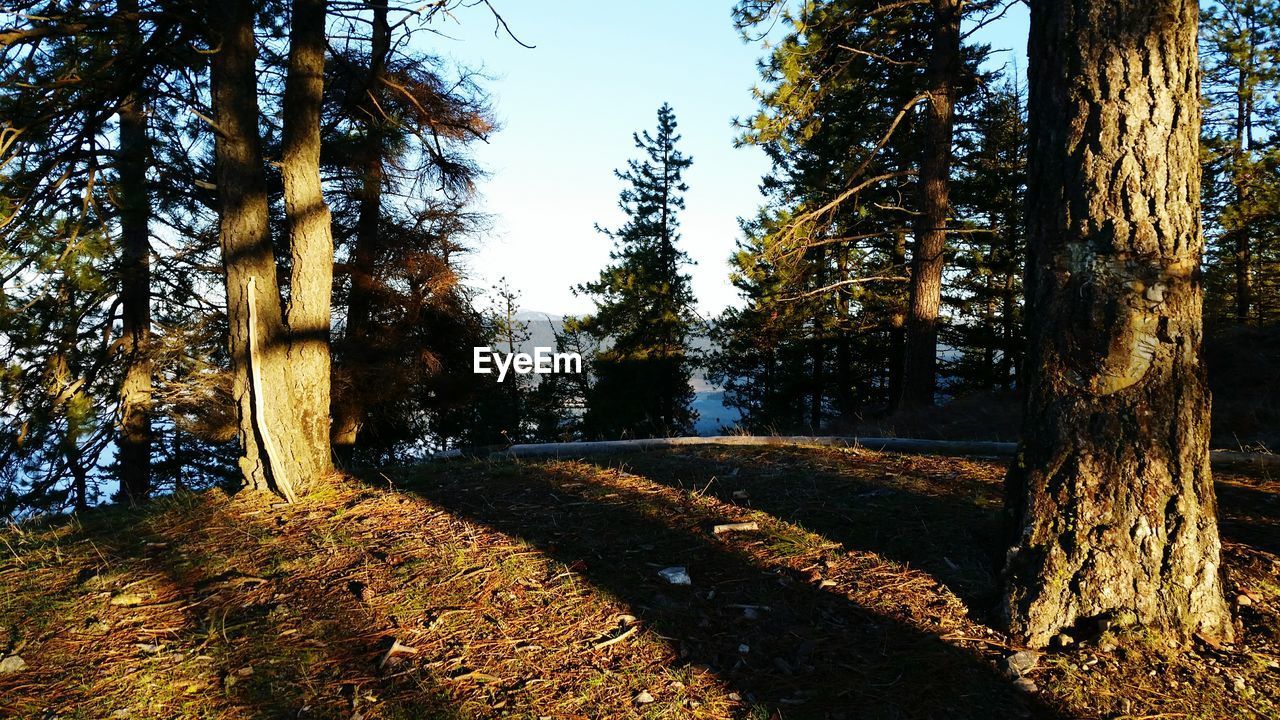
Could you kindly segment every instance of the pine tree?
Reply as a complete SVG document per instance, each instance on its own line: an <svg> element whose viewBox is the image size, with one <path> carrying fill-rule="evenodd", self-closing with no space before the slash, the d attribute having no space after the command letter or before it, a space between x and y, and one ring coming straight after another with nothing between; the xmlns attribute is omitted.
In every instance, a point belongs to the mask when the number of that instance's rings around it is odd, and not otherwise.
<svg viewBox="0 0 1280 720"><path fill-rule="evenodd" d="M944 305L952 310L953 318L942 334L947 345L960 352L957 359L947 364L948 392L1011 390L1020 367L1023 349L1022 318L1022 277L1025 246L1026 127L1022 89L1010 81L1002 86L995 79L986 83L971 106L962 109L961 128L957 138L957 175L953 197L960 228L954 239L953 271L945 284Z"/></svg>
<svg viewBox="0 0 1280 720"><path fill-rule="evenodd" d="M634 143L643 156L615 174L626 184L618 202L628 220L617 230L598 229L613 241L612 263L602 271L598 280L579 286L578 291L595 297L596 312L584 320L584 328L604 346L592 365L595 381L589 394L584 424L587 434L599 437L676 435L691 432L696 415L690 407L693 394L690 383L692 364L686 342L696 320L689 277L681 269L690 262L678 245L679 212L684 209L682 172L693 162L676 148L680 138L673 109L665 103L658 111L656 131L634 134Z"/></svg>
<svg viewBox="0 0 1280 720"><path fill-rule="evenodd" d="M1213 324L1263 324L1267 295L1254 285L1273 282L1266 259L1267 225L1280 211L1272 200L1280 183L1269 156L1276 146L1275 127L1268 128L1268 119L1277 117L1280 100L1280 4L1270 0L1222 0L1208 5L1202 10L1201 43L1202 84L1206 107L1204 130L1205 178L1203 188L1210 269L1208 281L1207 313Z"/></svg>
<svg viewBox="0 0 1280 720"><path fill-rule="evenodd" d="M1201 251L1197 4L1183 0L1073 0L1032 5L1029 49L1029 242L1027 311L1030 348L1022 443L1006 482L1006 505L1011 522L1002 607L1013 634L1032 646L1044 646L1058 633L1105 620L1138 625L1160 638L1184 644L1194 636L1229 639L1234 631L1223 593L1214 490L1209 464L1209 400L1201 354ZM1114 82L1117 67L1129 68L1122 86Z"/></svg>

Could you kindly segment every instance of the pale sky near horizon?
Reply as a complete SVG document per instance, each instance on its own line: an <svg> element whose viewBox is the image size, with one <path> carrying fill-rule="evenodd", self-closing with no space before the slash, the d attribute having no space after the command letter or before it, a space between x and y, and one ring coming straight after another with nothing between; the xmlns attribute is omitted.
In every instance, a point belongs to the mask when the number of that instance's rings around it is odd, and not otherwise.
<svg viewBox="0 0 1280 720"><path fill-rule="evenodd" d="M593 226L615 227L622 221L616 198L622 186L612 173L636 155L631 133L654 126L659 105L669 101L678 118L682 150L695 161L685 173L687 210L682 214L682 246L697 264L689 268L700 311L709 318L738 299L728 281L728 260L740 235L737 218L753 216L762 200L757 186L770 165L758 147L734 148L733 117L748 117L756 108L750 91L758 81L757 61L767 50L759 43L745 43L732 26L730 0L506 0L494 3L515 35L535 49L523 48L500 31L495 38L493 18L482 5L458 11L456 20L433 25L445 36L430 36L434 52L492 77L482 84L489 91L501 129L475 151L477 159L490 175L481 181L479 208L492 215L493 229L485 234L466 263L469 283L485 290L503 278L520 294L523 309L560 314L580 314L593 310L591 299L573 294L573 286L593 279L607 262L612 243ZM998 67L1013 59L1025 69L1026 7L1018 4L1001 20L980 31L976 38L1002 51L989 61Z"/></svg>

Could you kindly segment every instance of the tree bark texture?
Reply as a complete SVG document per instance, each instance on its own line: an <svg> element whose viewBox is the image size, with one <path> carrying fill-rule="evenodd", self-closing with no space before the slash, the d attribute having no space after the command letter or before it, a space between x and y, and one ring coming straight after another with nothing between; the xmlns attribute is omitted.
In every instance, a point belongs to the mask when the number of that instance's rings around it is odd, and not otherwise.
<svg viewBox="0 0 1280 720"><path fill-rule="evenodd" d="M1201 356L1201 258L1197 4L1189 0L1044 0L1032 4L1030 43L1030 131L1027 392L1022 444L1007 478L1007 508L1014 532L1006 563L1003 609L1012 633L1032 646L1045 646L1056 633L1108 620L1130 622L1180 642L1197 633L1225 639L1233 634L1221 582L1215 499L1209 464L1209 398Z"/></svg>
<svg viewBox="0 0 1280 720"><path fill-rule="evenodd" d="M289 367L299 428L303 437L298 458L304 478L319 477L331 471L330 420L331 373L330 336L334 254L330 211L323 197L320 170L320 128L324 81L326 0L295 0L293 6L288 70L284 95L283 120L282 172L285 210L292 258L290 292L286 318L289 332Z"/></svg>
<svg viewBox="0 0 1280 720"><path fill-rule="evenodd" d="M919 172L919 215L916 220L907 326L907 350L902 407L915 408L933 405L936 388L938 321L945 254L954 122L955 86L960 68L960 36L961 0L932 0L932 47L927 70L929 101L925 110L923 148Z"/></svg>
<svg viewBox="0 0 1280 720"><path fill-rule="evenodd" d="M121 356L124 370L119 393L120 415L118 437L118 459L122 494L132 503L144 501L151 492L150 458L153 439L151 418L152 402L151 318L149 221L151 209L146 180L149 146L147 124L143 102L142 78L137 55L141 50L137 0L121 0L120 14L135 17L124 21L122 52L130 61L126 66L134 79L133 85L119 105L119 141L118 164L121 238L120 261L120 295L122 326Z"/></svg>
<svg viewBox="0 0 1280 720"><path fill-rule="evenodd" d="M215 6L220 33L211 64L211 92L216 125L215 169L220 219L220 243L225 274L229 349L232 362L234 399L237 405L238 428L242 454L239 463L246 487L258 490L274 490L288 497L291 479L300 478L310 456L294 407L288 369L289 339L283 320L269 225L267 190L258 126L256 51L254 28L256 5L252 0L231 0ZM279 451L274 458L265 451L264 438L272 439Z"/></svg>

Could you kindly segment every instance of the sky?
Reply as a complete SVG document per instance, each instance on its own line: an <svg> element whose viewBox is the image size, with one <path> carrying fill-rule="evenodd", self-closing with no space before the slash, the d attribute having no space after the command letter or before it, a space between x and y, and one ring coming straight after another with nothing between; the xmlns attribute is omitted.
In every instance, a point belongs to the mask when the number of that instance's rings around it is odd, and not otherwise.
<svg viewBox="0 0 1280 720"><path fill-rule="evenodd" d="M474 153L489 175L480 182L479 209L492 215L492 229L480 238L465 267L471 285L486 290L503 279L519 293L522 309L559 315L591 312L591 298L573 294L574 286L594 279L609 260L610 240L594 230L596 224L613 229L623 221L616 201L622 186L612 172L637 155L631 133L655 126L657 108L665 101L673 106L683 139L679 146L694 162L685 174L687 210L681 215L682 246L696 264L689 269L700 312L708 319L739 299L728 279L728 260L740 235L738 217L752 217L763 199L757 186L770 165L758 147L734 148L734 117L748 118L756 108L750 91L758 82L757 60L767 51L758 43L745 43L731 23L732 0L497 0L493 3L515 35L534 49L523 48L495 26L494 18L483 5L458 10L452 19L436 24L430 51L484 73L500 128ZM1026 6L1018 4L1001 20L979 31L976 38L1004 51L989 61L999 66L1014 58L1025 69Z"/></svg>

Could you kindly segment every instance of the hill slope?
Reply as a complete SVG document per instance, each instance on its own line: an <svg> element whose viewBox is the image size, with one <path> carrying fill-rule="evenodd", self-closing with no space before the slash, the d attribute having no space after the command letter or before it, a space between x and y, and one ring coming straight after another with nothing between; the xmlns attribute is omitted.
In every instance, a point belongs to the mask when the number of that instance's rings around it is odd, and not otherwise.
<svg viewBox="0 0 1280 720"><path fill-rule="evenodd" d="M1249 605L1239 608L1245 632L1238 646L1183 653L1146 646L1140 634L1102 637L1044 657L1019 685L999 671L1013 647L985 623L995 586L988 549L997 546L1000 467L997 463L808 448L711 448L572 462L463 462L408 469L366 485L347 480L293 507L273 507L268 497L211 493L167 499L144 511L111 510L0 531L0 650L12 672L0 674L0 715L7 717L233 718L674 717L706 718L1277 717L1280 589L1278 483L1235 476L1220 478L1230 586ZM659 571L685 567L692 584L671 585ZM753 521L758 528L716 534L715 524Z"/></svg>

